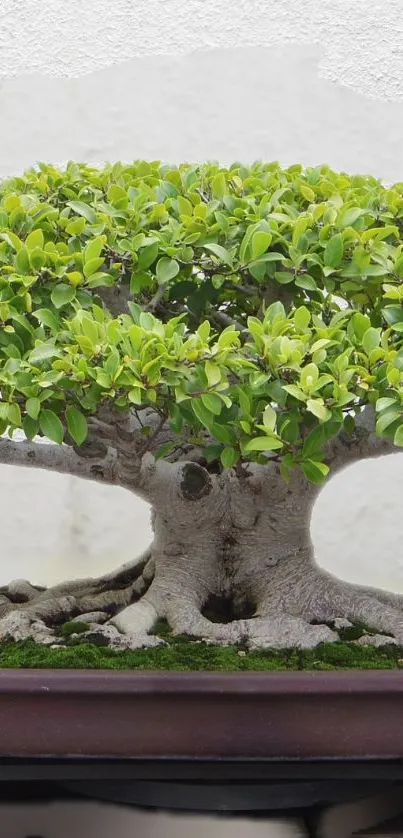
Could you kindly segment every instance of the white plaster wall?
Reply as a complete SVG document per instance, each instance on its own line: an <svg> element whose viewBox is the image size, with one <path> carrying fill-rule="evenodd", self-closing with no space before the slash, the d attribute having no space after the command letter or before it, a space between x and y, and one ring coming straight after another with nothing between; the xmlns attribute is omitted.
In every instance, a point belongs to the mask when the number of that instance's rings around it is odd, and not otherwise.
<svg viewBox="0 0 403 838"><path fill-rule="evenodd" d="M258 158L310 164L327 163L335 168L376 174L388 182L403 179L403 93L402 14L400 0L249 0L113 0L69 0L2 1L0 8L0 177L17 172L39 160L61 163L71 158L98 164L106 160L145 158L172 161L218 159L225 165L239 158L249 163ZM0 584L18 575L49 584L65 577L102 572L140 552L150 538L147 506L121 490L101 487L64 476L0 466L0 507L2 514L2 554ZM314 510L312 526L319 562L345 578L403 591L403 560L401 556L400 510L403 497L403 455L354 466L328 484ZM124 509L125 524L116 528L115 521Z"/></svg>

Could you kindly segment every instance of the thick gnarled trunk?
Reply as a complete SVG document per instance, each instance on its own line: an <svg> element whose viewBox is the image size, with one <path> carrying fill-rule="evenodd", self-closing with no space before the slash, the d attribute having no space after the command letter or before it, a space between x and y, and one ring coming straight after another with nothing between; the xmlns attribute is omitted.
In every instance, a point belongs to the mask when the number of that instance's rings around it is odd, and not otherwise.
<svg viewBox="0 0 403 838"><path fill-rule="evenodd" d="M228 644L241 643L251 648L312 647L321 642L338 640L337 629L348 621L364 623L380 634L366 637L366 642L381 642L385 637L403 644L403 596L347 585L317 568L310 535L311 510L319 489L295 471L288 485L281 476L277 462L271 461L265 466L245 463L240 469L211 473L197 461L156 461L151 453L141 454L137 432L124 424L111 426L105 419L95 421L95 441L90 440L88 456L53 446L35 446L31 457L41 467L51 467L57 457L60 469L94 479L94 465L103 480L127 487L147 500L153 508L154 540L148 552L132 564L99 579L70 582L42 591L22 580L0 590L0 635L20 640L31 636L40 642L53 643L55 626L68 619L79 618L89 622L93 632L101 634L116 648L138 648L163 642L152 632L159 618L167 620L174 634L184 634L213 643ZM391 443L376 439L363 422L349 440L342 435L328 444L326 454L332 473L357 460L391 453ZM156 429L155 444L161 444L165 430L161 424ZM13 461L24 463L20 442ZM13 463L12 444L7 443L6 457Z"/></svg>
<svg viewBox="0 0 403 838"><path fill-rule="evenodd" d="M314 559L309 527L312 504L318 490L297 473L289 484L285 483L276 464L264 467L251 464L238 475L232 469L214 475L196 463L156 463L148 456L143 463L143 483L152 498L154 509L154 540L150 550L138 561L100 579L68 583L46 591L39 591L23 582L4 590L0 634L18 639L32 636L39 642L53 642L52 628L70 617L88 620L94 633L103 635L115 648L133 648L156 645L162 641L152 633L158 619L166 619L174 633L225 645L241 643L249 648L312 647L323 641L338 640L337 628L348 621L364 623L403 642L402 598L396 595L361 589L341 582L318 569Z"/></svg>
<svg viewBox="0 0 403 838"><path fill-rule="evenodd" d="M212 476L196 465L184 466L171 486L171 491L156 500L154 556L155 572L153 581L142 601L127 608L113 619L113 624L126 634L139 637L152 630L157 618L166 618L174 633L200 637L209 642L229 644L242 642L250 648L273 647L312 647L323 641L338 640L337 628L348 621L364 623L403 642L403 599L396 595L362 589L342 582L319 570L314 558L309 526L312 503L318 490L297 475L288 486L273 463L269 469L250 465L248 475L239 478L232 471ZM213 621L206 618L205 611L211 601L216 604L230 601L233 621L220 623L220 607Z"/></svg>

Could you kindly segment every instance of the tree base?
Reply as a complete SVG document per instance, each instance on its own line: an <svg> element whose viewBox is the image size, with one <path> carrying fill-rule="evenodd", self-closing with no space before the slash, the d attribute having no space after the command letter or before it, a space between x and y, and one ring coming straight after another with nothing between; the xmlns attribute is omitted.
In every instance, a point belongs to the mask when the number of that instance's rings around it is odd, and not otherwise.
<svg viewBox="0 0 403 838"><path fill-rule="evenodd" d="M217 622L205 616L194 594L192 583L167 589L165 580L155 573L154 557L149 549L137 560L99 578L68 582L48 589L36 587L25 580L16 580L0 590L0 639L19 641L32 639L39 644L55 646L65 643L66 631L59 631L69 621L68 633L74 637L84 630L87 641L121 650L148 648L164 645L165 639L153 633L159 620L166 619L174 637L183 635L211 645L234 646L251 651L261 649L311 649L323 643L346 642L345 630L356 623L370 627L361 637L350 640L361 645L403 645L403 596L344 583L319 570L309 558L301 551L271 570L261 598L252 616Z"/></svg>

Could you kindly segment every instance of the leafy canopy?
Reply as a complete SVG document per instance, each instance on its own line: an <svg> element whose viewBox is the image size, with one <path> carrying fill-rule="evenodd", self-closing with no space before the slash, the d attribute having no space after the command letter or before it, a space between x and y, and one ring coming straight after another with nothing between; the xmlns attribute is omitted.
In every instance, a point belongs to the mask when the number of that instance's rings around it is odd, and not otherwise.
<svg viewBox="0 0 403 838"><path fill-rule="evenodd" d="M232 468L238 461L280 459L285 477L297 464L311 481L321 482L327 474L322 445L343 428L351 434L355 415L369 401L377 406L377 432L403 446L403 182L386 189L376 178L335 173L328 166L283 168L277 163L221 168L215 163L175 166L137 160L129 165L117 164L98 169L70 162L63 171L46 164L0 183L0 434L22 428L29 440L40 434L60 443L64 440L82 444L87 437L87 418L106 400L112 400L119 411L153 406L170 424L176 438L157 453L167 457L185 440L206 443L206 459Z"/></svg>

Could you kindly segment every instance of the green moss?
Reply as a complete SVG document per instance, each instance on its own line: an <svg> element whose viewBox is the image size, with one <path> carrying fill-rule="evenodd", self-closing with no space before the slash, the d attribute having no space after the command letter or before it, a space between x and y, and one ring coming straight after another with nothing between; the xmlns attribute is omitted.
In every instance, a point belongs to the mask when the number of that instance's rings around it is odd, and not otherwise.
<svg viewBox="0 0 403 838"><path fill-rule="evenodd" d="M74 642L68 639L69 647L52 649L28 641L21 643L5 643L0 645L0 668L62 668L85 669L148 670L193 671L279 671L361 669L395 669L403 666L403 649L393 646L379 648L354 646L344 643L324 644L312 650L265 650L246 652L236 647L218 647L192 642L183 638L169 638L166 646L150 649L120 652L88 643L84 638Z"/></svg>
<svg viewBox="0 0 403 838"><path fill-rule="evenodd" d="M78 621L70 621L63 624L58 632L60 636L69 637L74 634L84 633L89 631L89 625L82 621L76 620Z"/></svg>

